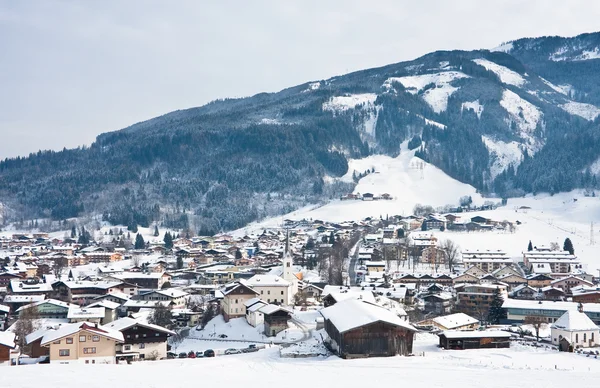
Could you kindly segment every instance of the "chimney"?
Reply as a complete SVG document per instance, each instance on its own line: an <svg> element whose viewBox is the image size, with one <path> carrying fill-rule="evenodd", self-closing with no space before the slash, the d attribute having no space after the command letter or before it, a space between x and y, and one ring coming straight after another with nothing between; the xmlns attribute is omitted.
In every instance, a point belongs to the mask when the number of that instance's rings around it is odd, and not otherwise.
<svg viewBox="0 0 600 388"><path fill-rule="evenodd" d="M578 305L578 311L581 313L583 313L583 304L580 302Z"/></svg>

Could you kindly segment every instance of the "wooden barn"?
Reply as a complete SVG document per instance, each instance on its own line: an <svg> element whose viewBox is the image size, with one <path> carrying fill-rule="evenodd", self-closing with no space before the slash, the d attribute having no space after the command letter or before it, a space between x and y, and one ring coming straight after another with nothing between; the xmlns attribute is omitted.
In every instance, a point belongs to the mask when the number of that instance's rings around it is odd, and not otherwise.
<svg viewBox="0 0 600 388"><path fill-rule="evenodd" d="M387 309L365 301L351 299L337 303L320 311L325 321L325 329L329 337L328 343L332 350L343 358L384 357L382 356L409 355L412 351L415 328Z"/></svg>
<svg viewBox="0 0 600 388"><path fill-rule="evenodd" d="M448 330L439 334L439 346L445 349L452 350L476 349L491 348L509 348L511 335L510 333L502 331L470 331Z"/></svg>
<svg viewBox="0 0 600 388"><path fill-rule="evenodd" d="M286 330L288 327L288 321L291 319L292 311L286 308L279 306L271 304L266 305L258 310L264 315L264 334L267 336L276 336L280 332Z"/></svg>

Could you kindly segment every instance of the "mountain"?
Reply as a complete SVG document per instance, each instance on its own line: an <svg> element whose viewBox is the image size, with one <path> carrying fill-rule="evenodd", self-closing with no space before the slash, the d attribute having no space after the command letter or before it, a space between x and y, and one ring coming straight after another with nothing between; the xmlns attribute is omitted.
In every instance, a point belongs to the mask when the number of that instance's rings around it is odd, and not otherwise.
<svg viewBox="0 0 600 388"><path fill-rule="evenodd" d="M170 227L189 227L202 234L238 228L253 220L290 211L310 202L319 202L352 190L362 171L356 171L354 181L340 178L347 174L349 161L379 154L397 158L403 145L451 177L475 187L479 192L504 197L543 191L554 193L580 187L595 188L600 165L600 82L600 32L570 38L548 37L523 39L506 43L491 51L437 51L414 60L307 83L273 93L263 93L247 98L218 100L201 107L177 111L113 132L101 134L91 146L58 152L46 151L0 162L0 194L4 203L23 218L47 216L60 220L79 215L97 213L114 223L145 226L157 220Z"/></svg>

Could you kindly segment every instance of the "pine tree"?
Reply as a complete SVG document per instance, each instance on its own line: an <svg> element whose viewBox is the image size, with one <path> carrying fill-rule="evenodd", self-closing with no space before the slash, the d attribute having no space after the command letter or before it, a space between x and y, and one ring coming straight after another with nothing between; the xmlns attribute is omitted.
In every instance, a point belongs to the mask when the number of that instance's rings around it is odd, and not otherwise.
<svg viewBox="0 0 600 388"><path fill-rule="evenodd" d="M504 300L500 293L500 291L497 287L494 291L493 298L490 304L488 315L488 319L489 323L494 324L499 324L501 320L506 319L506 314L502 307Z"/></svg>
<svg viewBox="0 0 600 388"><path fill-rule="evenodd" d="M527 250L530 252L533 250L533 246L531 241L530 239Z"/></svg>
<svg viewBox="0 0 600 388"><path fill-rule="evenodd" d="M571 255L574 255L574 248L571 240L569 239L571 238L566 238L563 245L563 249L564 251L568 251Z"/></svg>
<svg viewBox="0 0 600 388"><path fill-rule="evenodd" d="M235 259L237 260L241 260L243 257L241 250L238 248L235 253Z"/></svg>
<svg viewBox="0 0 600 388"><path fill-rule="evenodd" d="M167 249L172 249L173 247L173 239L170 233L167 231L165 234L163 241L164 241L165 247Z"/></svg>
<svg viewBox="0 0 600 388"><path fill-rule="evenodd" d="M139 249L144 249L145 247L145 242L142 236L138 233L136 236L134 247L136 250Z"/></svg>
<svg viewBox="0 0 600 388"><path fill-rule="evenodd" d="M154 237L158 237L159 235L159 230L157 225L155 225L154 236Z"/></svg>
<svg viewBox="0 0 600 388"><path fill-rule="evenodd" d="M183 260L184 259L180 256L177 256L176 262L177 268L178 269L182 269L184 265Z"/></svg>
<svg viewBox="0 0 600 388"><path fill-rule="evenodd" d="M73 225L71 229L71 232L70 236L71 238L75 238L77 236L76 227Z"/></svg>

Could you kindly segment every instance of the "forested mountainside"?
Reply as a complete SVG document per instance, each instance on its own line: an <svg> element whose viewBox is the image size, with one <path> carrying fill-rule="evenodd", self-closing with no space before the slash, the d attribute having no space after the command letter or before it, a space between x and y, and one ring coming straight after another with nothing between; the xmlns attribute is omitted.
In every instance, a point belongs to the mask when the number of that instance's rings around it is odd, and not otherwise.
<svg viewBox="0 0 600 388"><path fill-rule="evenodd" d="M334 179L347 173L349 159L380 153L396 156L405 141L416 154L458 180L474 185L479 191L504 197L543 191L555 192L596 186L596 174L600 173L600 125L597 118L600 114L600 32L571 38L546 37L509 42L492 51L438 51L414 60L299 85L276 93L262 93L248 98L219 100L201 107L173 112L115 132L101 134L90 147L55 152L45 151L0 162L0 198L13 210L12 216L28 218L44 216L60 219L97 212L113 223L148 225L156 220L173 227L190 227L203 234L236 228L264 216L280 214L309 202L316 202L352 190L352 185Z"/></svg>

